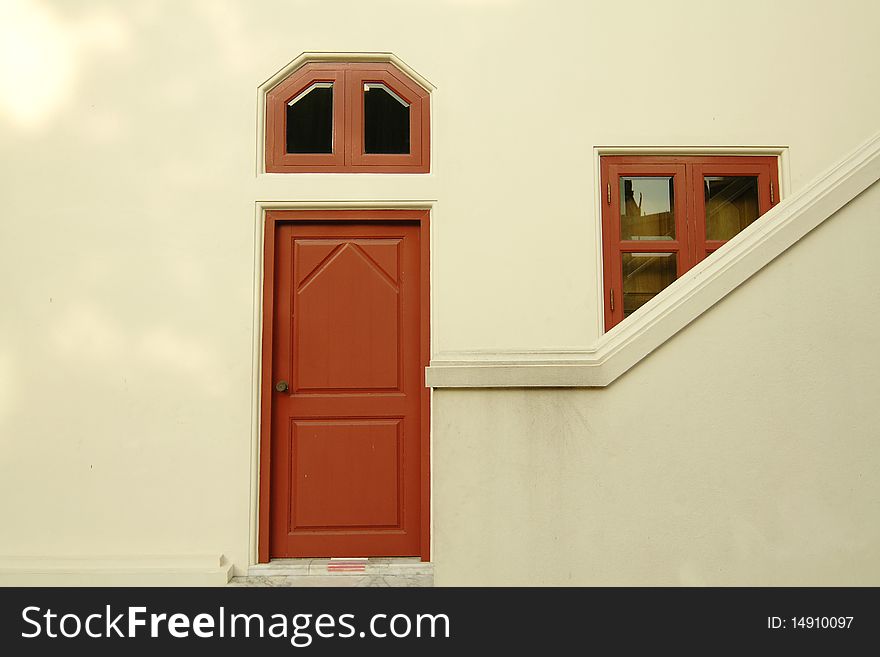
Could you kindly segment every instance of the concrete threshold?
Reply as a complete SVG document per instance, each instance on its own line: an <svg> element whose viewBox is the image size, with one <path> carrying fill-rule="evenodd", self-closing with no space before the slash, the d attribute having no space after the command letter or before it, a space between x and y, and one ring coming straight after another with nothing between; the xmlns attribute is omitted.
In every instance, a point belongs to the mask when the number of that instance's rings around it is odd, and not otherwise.
<svg viewBox="0 0 880 657"><path fill-rule="evenodd" d="M309 558L303 559L277 559L265 564L249 566L247 577L233 577L230 586L320 587L433 587L433 564L421 561L418 557L384 557L380 558L346 559Z"/></svg>

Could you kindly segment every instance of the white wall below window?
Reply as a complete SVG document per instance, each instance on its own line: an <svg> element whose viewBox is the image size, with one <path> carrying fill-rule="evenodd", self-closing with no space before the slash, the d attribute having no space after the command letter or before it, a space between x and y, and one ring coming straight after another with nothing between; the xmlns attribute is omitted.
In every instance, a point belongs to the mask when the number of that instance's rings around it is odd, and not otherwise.
<svg viewBox="0 0 880 657"><path fill-rule="evenodd" d="M876 521L880 484L880 453L878 449L880 345L875 321L880 312L875 245L880 237L880 183L874 186L606 389L439 389L434 392L434 468L435 580L438 585L880 585L880 526Z"/></svg>

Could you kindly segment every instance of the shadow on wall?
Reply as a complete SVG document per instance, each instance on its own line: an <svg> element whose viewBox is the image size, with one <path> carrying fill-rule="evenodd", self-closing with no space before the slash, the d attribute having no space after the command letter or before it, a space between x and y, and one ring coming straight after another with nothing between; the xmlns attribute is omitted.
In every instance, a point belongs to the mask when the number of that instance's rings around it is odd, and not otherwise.
<svg viewBox="0 0 880 657"><path fill-rule="evenodd" d="M3 0L0 4L0 218L0 499L27 499L27 504L0 504L0 515L9 531L0 538L0 553L88 552L102 536L107 553L140 542L161 552L163 536L198 534L208 549L217 548L217 531L229 522L230 507L223 508L224 493L245 508L249 489L253 240L253 204L219 181L247 178L252 171L253 77L245 48L247 23L237 4L216 2L121 3L101 0L80 3ZM195 482L191 473L207 465L241 475ZM213 449L231 436L237 437L228 450ZM216 111L204 112L205 98L216 101ZM50 518L54 527L40 527L35 518ZM106 518L120 518L114 528Z"/></svg>
<svg viewBox="0 0 880 657"><path fill-rule="evenodd" d="M56 375L68 368L79 378L89 369L156 373L164 383L186 378L187 391L215 397L229 393L228 378L219 369L223 348L207 338L199 321L204 304L233 297L250 306L251 226L246 226L235 254L212 238L201 238L211 203L201 200L189 209L181 199L216 193L216 178L223 173L214 156L224 118L199 120L197 131L186 118L207 97L219 97L231 71L241 70L244 39L231 5L223 3L140 3L121 6L116 2L51 3L34 0L5 0L0 7L0 131L4 146L2 245L15 251L2 259L15 286L3 291L4 302L18 311L0 318L10 349L0 350L0 390L7 391L0 406L0 423L14 411L10 402L17 387L27 388L35 360L47 359ZM176 71L168 64L190 59L189 42L174 33L179 29L166 18L170 5L206 30L216 48L197 62L215 73ZM155 44L163 43L170 56L152 62ZM244 276L230 264L236 257L247 270ZM42 228L38 245L32 231L36 223ZM207 154L196 161L184 156L190 152ZM27 354L28 345L39 345L39 354ZM249 153L243 154L243 167L250 166Z"/></svg>
<svg viewBox="0 0 880 657"><path fill-rule="evenodd" d="M84 67L89 64L92 57L117 54L128 46L132 37L128 25L108 9L94 9L75 17L66 17L49 5L31 0L6 0L0 10L0 42L2 49L0 64L0 113L18 129L35 131L46 124L55 114L63 110L78 81Z"/></svg>

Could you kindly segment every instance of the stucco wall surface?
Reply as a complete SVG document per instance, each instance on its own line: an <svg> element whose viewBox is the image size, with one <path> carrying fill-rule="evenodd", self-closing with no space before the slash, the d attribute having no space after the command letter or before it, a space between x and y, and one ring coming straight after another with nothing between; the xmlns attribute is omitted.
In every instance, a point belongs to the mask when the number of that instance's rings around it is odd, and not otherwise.
<svg viewBox="0 0 880 657"><path fill-rule="evenodd" d="M880 452L878 448L880 344L875 325L880 309L873 241L880 238L880 184L876 184L610 386L600 389L435 390L435 576L438 585L875 585L880 584Z"/></svg>
<svg viewBox="0 0 880 657"><path fill-rule="evenodd" d="M876 83L878 3L808 1L684 2L528 2L524 0L226 1L5 0L0 12L0 556L223 554L241 571L253 556L255 306L258 287L255 201L432 201L432 351L582 348L598 335L594 146L788 146L790 190L796 190L878 130L880 88ZM852 274L871 275L864 232L875 230L864 214L848 212L789 260L789 255L607 391L438 392L435 397L436 556L439 582L502 581L501 563L526 567L509 581L534 581L532 564L576 557L591 579L702 580L761 574L791 580L795 565L775 571L769 566L815 523L817 547L848 540L854 555L876 546L872 527L854 528L867 512L873 480L855 469L872 465L867 376L877 357L860 343L878 311L869 285L855 285ZM429 175L257 175L257 87L303 51L393 52L432 83L433 164ZM607 550L628 545L627 534L604 530L612 515L657 549L624 577L581 558L584 544ZM694 554L727 546L729 558L688 561L664 539L684 522ZM759 570L750 570L748 556L768 539L775 545ZM730 531L709 531L719 514L714 500L730 507ZM774 495L783 473L801 496ZM466 557L507 552L497 567ZM569 567L551 566L549 581L568 581ZM480 485L487 495L463 505L464 493ZM856 572L840 564L840 582ZM847 484L853 493L827 498Z"/></svg>

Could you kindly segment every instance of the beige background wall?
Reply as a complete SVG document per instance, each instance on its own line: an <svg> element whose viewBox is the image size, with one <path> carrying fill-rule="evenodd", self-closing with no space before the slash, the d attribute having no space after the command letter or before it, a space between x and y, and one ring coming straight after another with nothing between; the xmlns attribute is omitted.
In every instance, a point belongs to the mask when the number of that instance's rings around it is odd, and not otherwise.
<svg viewBox="0 0 880 657"><path fill-rule="evenodd" d="M0 439L0 554L52 555L224 553L240 568L248 564L251 507L255 200L436 200L433 216L433 352L577 347L592 344L598 329L592 148L600 145L789 146L792 189L797 189L877 130L880 88L875 84L879 6L872 2L737 2L640 2L623 9L606 2L527 2L492 0L333 2L144 2L7 0L0 11ZM825 340L842 336L799 281L788 313L773 312L778 303L751 301L759 319L777 329L797 311L819 317L823 331L758 333L755 323L739 321L736 339L809 352L809 377L756 368L752 377L775 392L746 398L748 376L738 369L733 396L700 388L709 374L685 376L711 360L682 361L669 354L710 352L720 368L741 362L737 350L714 354L709 330L729 341L724 314L753 318L746 310L716 310L606 392L437 392L435 413L436 537L439 581L463 581L471 571L462 554L501 545L516 521L549 522L537 497L505 494L491 507L460 507L460 493L479 484L476 465L507 436L484 429L511 424L509 461L487 463L483 484L499 496L503 487L560 497L559 518L571 519L554 545L573 552L565 530L615 548L627 536L603 534L577 489L562 489L579 464L602 465L589 450L605 455L604 490L619 489L663 454L696 453L690 462L670 461L670 474L714 478L705 430L750 468L762 465L740 441L768 442L743 430L743 401L752 401L786 435L796 466L818 458L815 451L795 449L809 425L812 445L846 471L864 449L865 423L846 433L857 448L833 451L799 385L818 395L816 376L845 379L866 372L862 353L849 338L830 350ZM437 86L433 99L433 173L426 176L256 176L256 88L263 80L303 51L392 51ZM541 403L582 406L589 433L550 431L533 419L528 437L498 413L519 398L552 426L560 420ZM648 436L638 434L656 414L633 415L632 396L647 397L658 409L665 394L691 393L708 409L690 419L668 414ZM656 474L654 499L679 503L689 478ZM750 509L748 496L773 492L772 477L752 488L731 464L725 472L745 500L733 509ZM525 560L555 534L523 532L511 555ZM608 500L620 515L645 512L635 489ZM824 256L811 262L832 286L845 280ZM807 507L781 516L796 524L815 520ZM849 306L841 309L846 327L867 316ZM705 496L694 529L715 517ZM680 565L680 555L657 550L657 563ZM572 455L555 484L545 486L565 453ZM834 256L837 267L860 267L843 251ZM804 465L787 476L822 478ZM835 410L851 402L832 386ZM654 522L658 533L669 529L659 507ZM758 534L743 530L746 554ZM611 441L612 432L629 442L629 452ZM697 561L688 578L708 578ZM720 545L723 537L707 530L704 540ZM658 394L659 381L682 381ZM763 299L763 288L738 293Z"/></svg>

